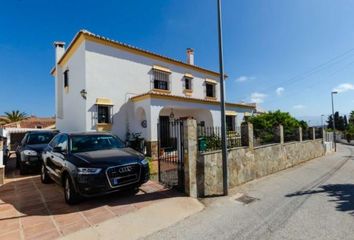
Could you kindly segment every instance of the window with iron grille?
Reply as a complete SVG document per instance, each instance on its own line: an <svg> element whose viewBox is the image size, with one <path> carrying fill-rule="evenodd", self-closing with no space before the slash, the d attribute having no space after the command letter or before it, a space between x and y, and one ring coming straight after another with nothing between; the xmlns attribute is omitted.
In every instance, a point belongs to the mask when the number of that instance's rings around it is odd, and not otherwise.
<svg viewBox="0 0 354 240"><path fill-rule="evenodd" d="M227 132L228 131L235 131L234 118L235 120L234 116L228 116L227 114L226 119Z"/></svg>
<svg viewBox="0 0 354 240"><path fill-rule="evenodd" d="M214 99L215 95L215 85L210 83L206 83L206 96L209 97L213 97Z"/></svg>
<svg viewBox="0 0 354 240"><path fill-rule="evenodd" d="M64 88L68 88L69 86L69 70L65 70L67 71L64 71Z"/></svg>
<svg viewBox="0 0 354 240"><path fill-rule="evenodd" d="M110 106L99 105L97 110L98 114L98 123L110 123Z"/></svg>
<svg viewBox="0 0 354 240"><path fill-rule="evenodd" d="M185 80L185 89L187 90L191 90L192 88L191 83L191 79L186 77L184 80Z"/></svg>
<svg viewBox="0 0 354 240"><path fill-rule="evenodd" d="M159 71L155 71L153 72L154 76L154 89L169 90L169 76L170 74L165 72Z"/></svg>

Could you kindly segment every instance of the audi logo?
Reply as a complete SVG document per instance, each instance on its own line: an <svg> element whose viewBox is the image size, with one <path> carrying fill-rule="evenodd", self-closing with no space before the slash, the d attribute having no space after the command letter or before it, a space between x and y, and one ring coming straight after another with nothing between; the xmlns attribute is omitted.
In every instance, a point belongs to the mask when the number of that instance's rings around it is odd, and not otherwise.
<svg viewBox="0 0 354 240"><path fill-rule="evenodd" d="M133 168L131 167L133 166L126 166L119 168L118 172L121 173L131 172Z"/></svg>

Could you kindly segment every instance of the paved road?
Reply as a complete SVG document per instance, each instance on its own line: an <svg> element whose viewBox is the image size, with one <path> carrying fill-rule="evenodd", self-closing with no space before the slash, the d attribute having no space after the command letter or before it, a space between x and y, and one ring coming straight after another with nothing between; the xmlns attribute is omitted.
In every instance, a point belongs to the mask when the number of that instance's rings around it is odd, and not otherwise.
<svg viewBox="0 0 354 240"><path fill-rule="evenodd" d="M236 202L231 196L227 197L206 200L207 208L203 211L171 227L147 237L146 239L258 239L354 239L354 147L338 144L338 153L313 160L301 165L247 184L232 191L232 196L243 193L259 199L247 205Z"/></svg>

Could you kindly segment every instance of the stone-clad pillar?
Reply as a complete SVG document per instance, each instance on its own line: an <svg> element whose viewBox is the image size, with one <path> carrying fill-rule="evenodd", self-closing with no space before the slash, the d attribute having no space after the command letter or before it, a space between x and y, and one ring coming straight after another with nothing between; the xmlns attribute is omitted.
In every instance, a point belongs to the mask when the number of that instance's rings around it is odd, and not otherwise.
<svg viewBox="0 0 354 240"><path fill-rule="evenodd" d="M284 130L283 125L280 124L279 126L279 130L280 144L284 144Z"/></svg>
<svg viewBox="0 0 354 240"><path fill-rule="evenodd" d="M253 125L252 123L248 123L248 135L249 149L253 150L254 148L254 136Z"/></svg>
<svg viewBox="0 0 354 240"><path fill-rule="evenodd" d="M303 141L302 132L302 127L299 127L299 141L302 142Z"/></svg>
<svg viewBox="0 0 354 240"><path fill-rule="evenodd" d="M312 139L315 140L316 138L316 129L314 128L312 128L312 135L313 135Z"/></svg>
<svg viewBox="0 0 354 240"><path fill-rule="evenodd" d="M248 122L249 123L243 123L241 126L241 140L242 146L248 146L251 151L254 147L254 139L253 124Z"/></svg>
<svg viewBox="0 0 354 240"><path fill-rule="evenodd" d="M192 197L198 197L197 186L197 164L198 150L197 143L198 145L197 132L197 124L196 120L192 119L188 119L183 122L184 126L184 177L185 193Z"/></svg>

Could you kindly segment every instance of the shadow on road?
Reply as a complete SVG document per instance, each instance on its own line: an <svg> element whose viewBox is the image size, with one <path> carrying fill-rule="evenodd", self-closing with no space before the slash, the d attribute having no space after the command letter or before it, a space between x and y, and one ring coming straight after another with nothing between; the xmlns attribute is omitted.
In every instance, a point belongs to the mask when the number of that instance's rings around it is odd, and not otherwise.
<svg viewBox="0 0 354 240"><path fill-rule="evenodd" d="M320 186L318 190L304 191L297 192L290 194L286 195L286 197L294 197L298 196L314 194L321 193L327 193L328 196L332 198L332 199L328 201L334 202L337 204L336 209L337 211L341 211L346 212L354 216L354 184L327 184L329 185L324 185Z"/></svg>

